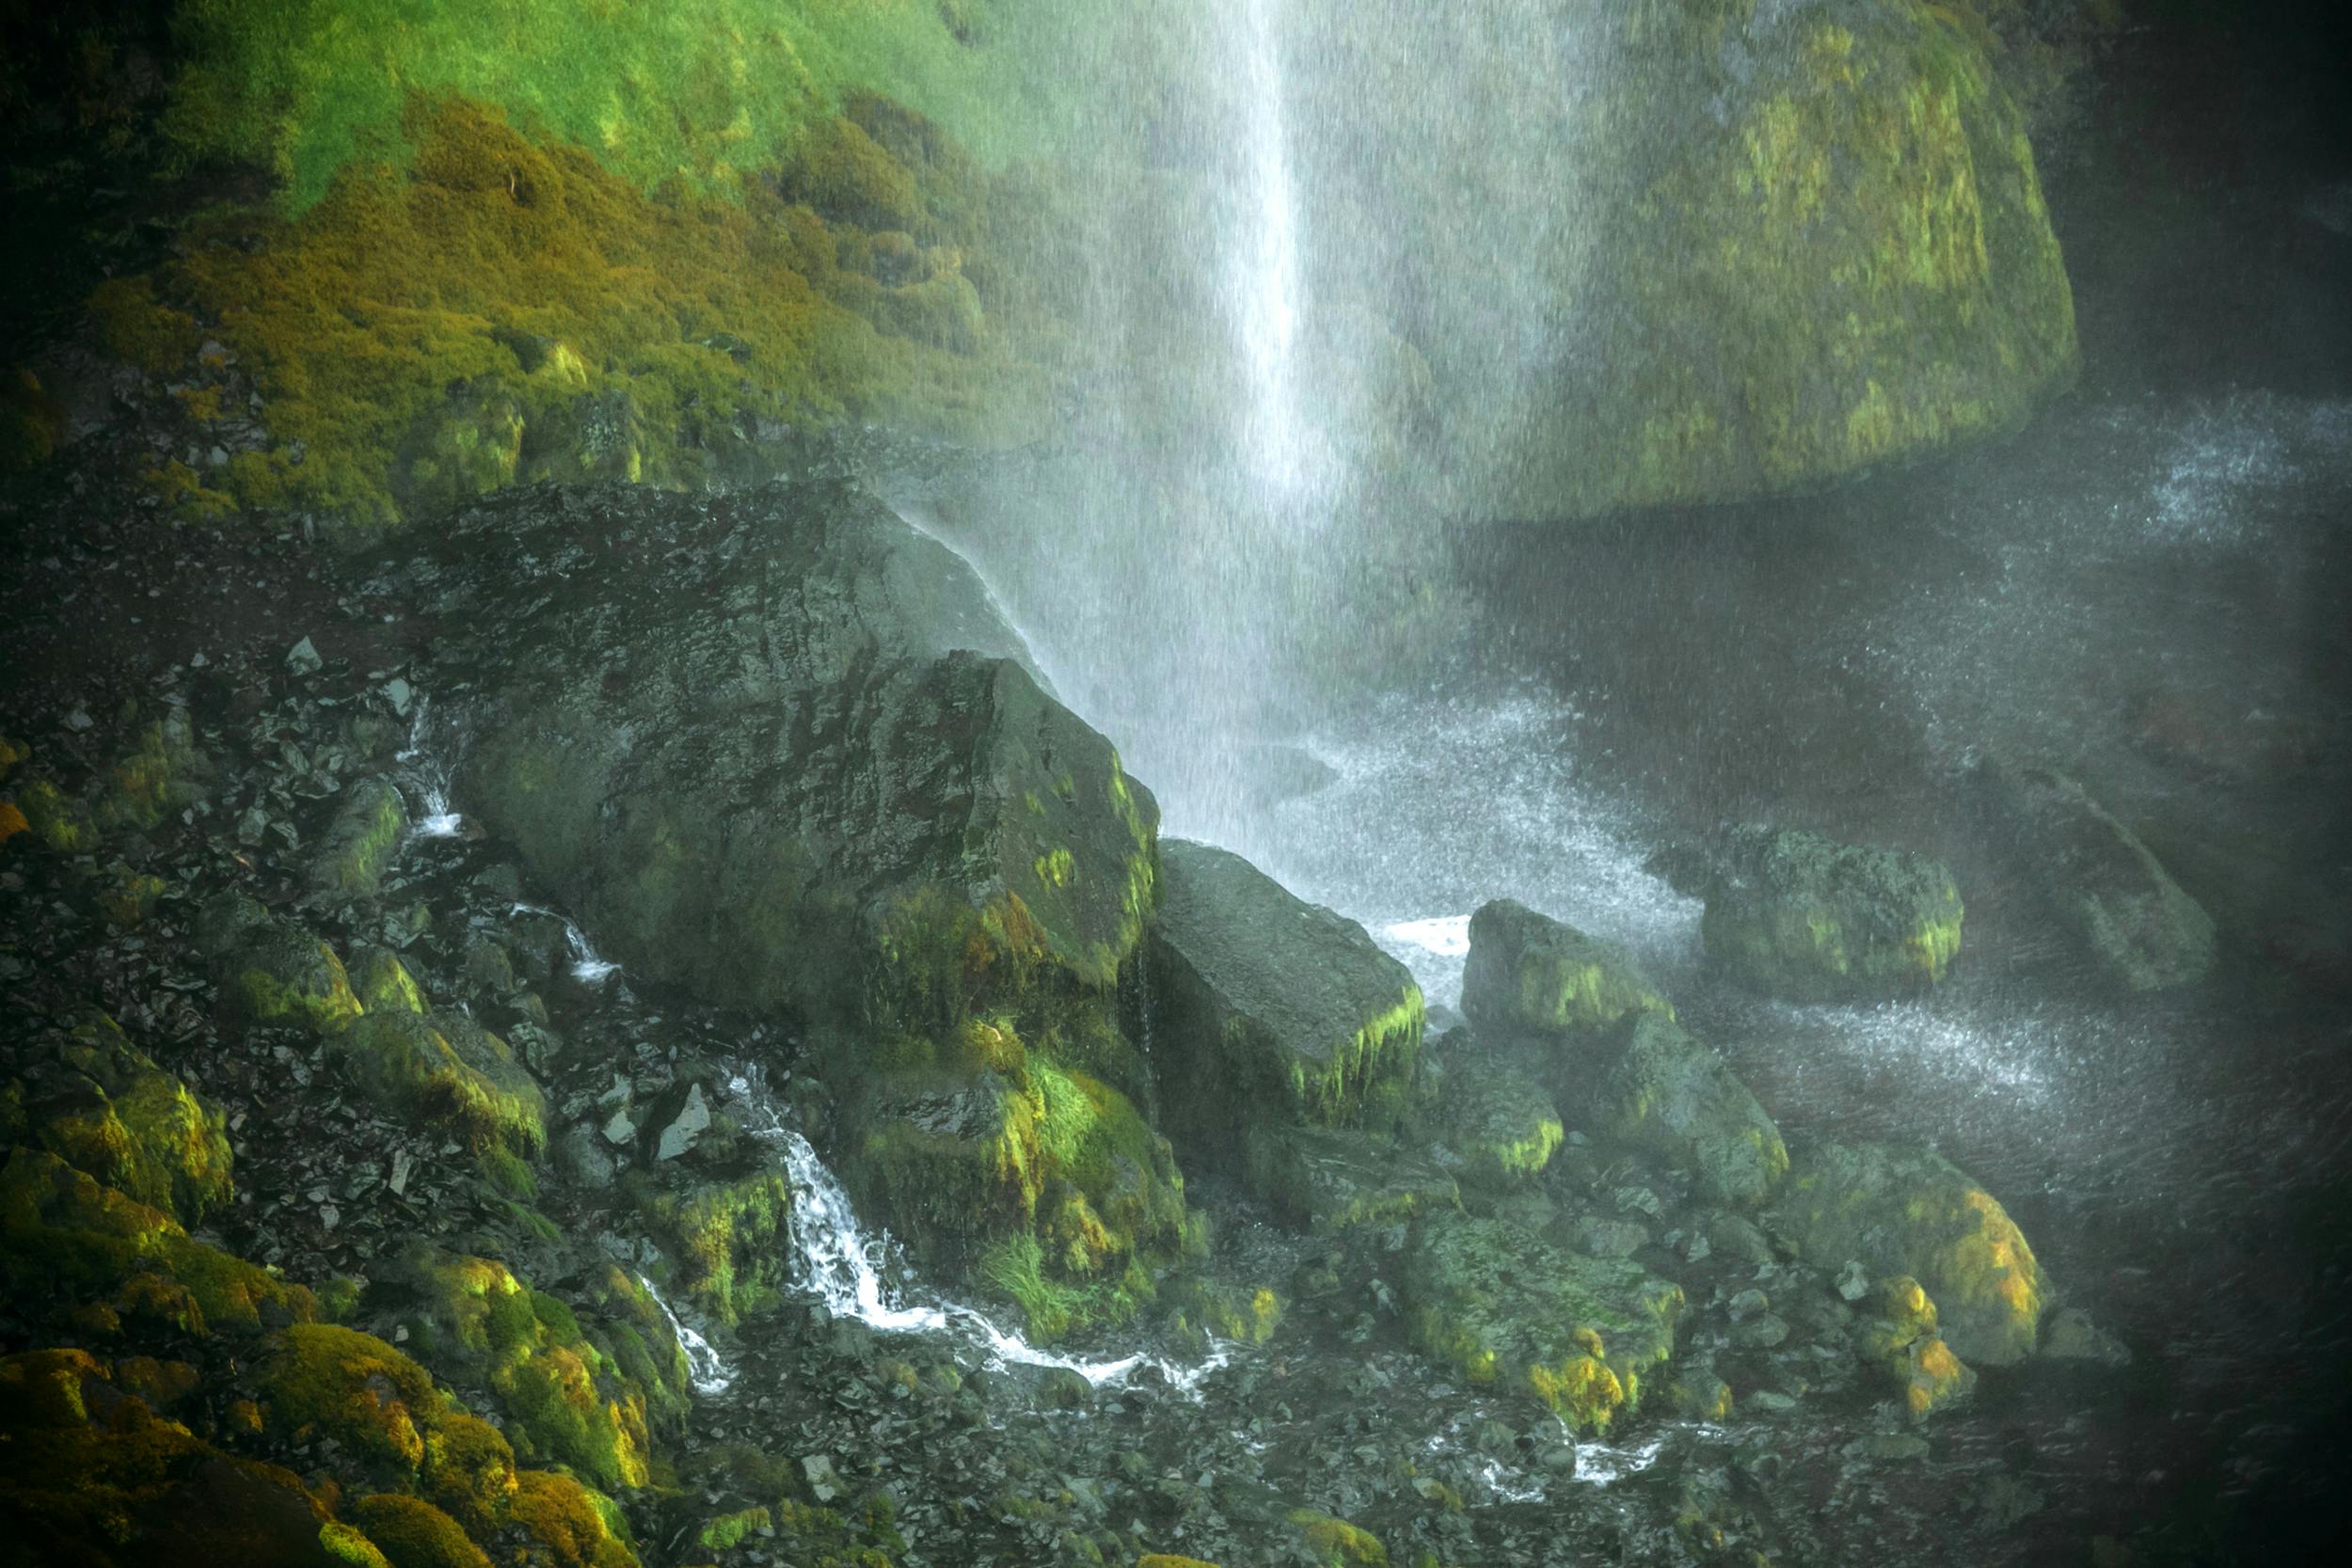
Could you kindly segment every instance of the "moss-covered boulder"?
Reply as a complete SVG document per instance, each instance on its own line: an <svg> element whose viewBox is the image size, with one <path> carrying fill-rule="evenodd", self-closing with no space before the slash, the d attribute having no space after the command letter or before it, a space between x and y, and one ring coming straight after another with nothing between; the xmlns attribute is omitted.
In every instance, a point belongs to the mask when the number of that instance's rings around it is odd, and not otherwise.
<svg viewBox="0 0 2352 1568"><path fill-rule="evenodd" d="M414 1302L409 1336L427 1363L448 1377L488 1387L505 1407L507 1436L522 1459L564 1463L604 1489L633 1489L645 1485L649 1477L651 1401L662 1399L660 1386L649 1390L589 1337L572 1308L552 1295L532 1289L498 1261L420 1245L398 1262L396 1278Z"/></svg>
<svg viewBox="0 0 2352 1568"><path fill-rule="evenodd" d="M647 1225L670 1259L676 1285L717 1323L734 1324L746 1313L775 1303L787 1279L792 1189L784 1172L763 1163L729 1174L692 1173L665 1188L645 1173L630 1173L628 1189Z"/></svg>
<svg viewBox="0 0 2352 1568"><path fill-rule="evenodd" d="M2209 975L2218 955L2215 923L2131 830L2094 800L2079 783L2053 769L2024 759L1994 755L1979 768L1979 776L1996 833L2040 897L2043 917L2072 943L2101 980L2118 989L2140 992L2194 985Z"/></svg>
<svg viewBox="0 0 2352 1568"><path fill-rule="evenodd" d="M214 975L233 1006L256 1022L299 1024L323 1035L334 1035L348 1027L363 1011L341 959L332 947L294 921L271 915L246 895L230 893L211 899L200 911L197 936L199 948L211 958Z"/></svg>
<svg viewBox="0 0 2352 1568"><path fill-rule="evenodd" d="M225 1133L223 1114L133 1046L111 1019L96 1014L65 1030L51 1032L24 1077L9 1081L0 1098L0 1129L10 1140L26 1139L127 1196L192 1226L232 1196L230 1149Z"/></svg>
<svg viewBox="0 0 2352 1568"><path fill-rule="evenodd" d="M18 1146L0 1167L0 1254L23 1303L55 1314L72 1313L78 1325L107 1333L140 1327L171 1337L199 1337L215 1333L246 1335L313 1318L317 1307L310 1291L193 1239L170 1214L118 1192L49 1152Z"/></svg>
<svg viewBox="0 0 2352 1568"><path fill-rule="evenodd" d="M342 899L370 896L376 891L407 826L406 807L397 787L388 779L374 777L357 780L346 787L308 875L313 896Z"/></svg>
<svg viewBox="0 0 2352 1568"><path fill-rule="evenodd" d="M1409 1150L1389 1134L1355 1130L1314 1128L1269 1122L1253 1126L1246 1135L1247 1168L1253 1185L1289 1224L1320 1233L1406 1220L1427 1209L1459 1210L1458 1184L1446 1170Z"/></svg>
<svg viewBox="0 0 2352 1568"><path fill-rule="evenodd" d="M2052 1291L2027 1242L1995 1198L1961 1170L1930 1150L1892 1146L1822 1144L1798 1155L1765 1223L1806 1261L1833 1271L1857 1260L1874 1277L1910 1276L1935 1301L1942 1336L1960 1357L1980 1366L2011 1366L2035 1353L2040 1321Z"/></svg>
<svg viewBox="0 0 2352 1568"><path fill-rule="evenodd" d="M618 1507L565 1470L518 1470L511 1445L497 1429L469 1413L412 1358L378 1338L329 1324L305 1324L281 1334L259 1369L261 1417L273 1436L300 1444L330 1439L338 1458L373 1490L421 1499L433 1513L401 1505L369 1510L357 1517L378 1523L402 1548L454 1550L434 1514L453 1520L476 1544L510 1540L522 1548L516 1560L564 1568L634 1568L638 1560Z"/></svg>
<svg viewBox="0 0 2352 1568"><path fill-rule="evenodd" d="M347 1527L335 1522L325 1502L289 1470L224 1452L155 1411L128 1379L82 1350L32 1351L0 1359L0 1523L20 1560L128 1567L154 1561L232 1562L277 1568L346 1568L370 1560L353 1555Z"/></svg>
<svg viewBox="0 0 2352 1568"><path fill-rule="evenodd" d="M1662 1014L1642 1012L1613 1030L1605 1048L1615 1059L1570 1094L1580 1122L1601 1142L1648 1153L1689 1176L1698 1196L1713 1205L1753 1206L1765 1200L1788 1169L1788 1155L1773 1120L1714 1051Z"/></svg>
<svg viewBox="0 0 2352 1568"><path fill-rule="evenodd" d="M532 870L633 974L684 984L728 1005L798 1008L821 1020L942 1024L1043 979L1106 989L1138 942L1153 897L1155 805L1124 773L1113 747L1042 690L1025 668L1026 650L967 565L866 495L816 481L708 501L622 489L506 496L455 519L414 580L421 597L465 632L444 640L437 680L483 691L457 788L482 821L516 845Z"/></svg>
<svg viewBox="0 0 2352 1568"><path fill-rule="evenodd" d="M1359 925L1327 909L1302 901L1237 855L1205 845L1169 840L1162 845L1163 899L1149 948L1152 1049L1167 1115L1191 1149L1232 1148L1248 1126L1262 1122L1321 1127L1395 1126L1423 1032L1422 998L1407 969L1378 948Z"/></svg>
<svg viewBox="0 0 2352 1568"><path fill-rule="evenodd" d="M1724 831L1705 852L1703 937L1708 962L1749 989L1794 1002L1857 1002L1917 994L1940 982L1959 951L1963 908L1951 873L1937 862L1902 851L1841 844L1815 834L1748 823Z"/></svg>
<svg viewBox="0 0 2352 1568"><path fill-rule="evenodd" d="M1124 1319L1151 1293L1130 1273L1175 1256L1186 1243L1189 1217L1172 1149L1122 1093L1090 1075L1029 1052L1007 1023L971 1021L942 1047L909 1041L850 1108L843 1177L919 1255L953 1265L971 1265L1024 1307L1035 1326L1050 1334L1090 1322Z"/></svg>
<svg viewBox="0 0 2352 1568"><path fill-rule="evenodd" d="M540 1088L505 1042L462 1012L421 1013L394 1007L365 1014L334 1039L336 1056L350 1065L358 1081L393 1109L421 1123L445 1127L477 1151L498 1147L518 1155L536 1154L545 1139L545 1102Z"/></svg>
<svg viewBox="0 0 2352 1568"><path fill-rule="evenodd" d="M1674 1324L1683 1304L1682 1290L1627 1260L1586 1258L1560 1251L1506 1221L1439 1212L1426 1214L1414 1226L1400 1278L1409 1334L1423 1353L1457 1369L1472 1382L1512 1388L1534 1397L1572 1427L1604 1428L1620 1410L1639 1406L1645 1379L1672 1354Z"/></svg>
<svg viewBox="0 0 2352 1568"><path fill-rule="evenodd" d="M1414 1127L1446 1150L1461 1181L1475 1187L1496 1191L1526 1183L1541 1173L1563 1140L1565 1129L1549 1090L1512 1056L1482 1046L1467 1030L1455 1029L1424 1047L1424 1076L1436 1081L1435 1103L1415 1117Z"/></svg>
<svg viewBox="0 0 2352 1568"><path fill-rule="evenodd" d="M1462 1011L1486 1036L1497 1040L1525 1038L1562 1043L1594 1036L1632 1012L1654 1011L1673 1018L1674 1008L1621 948L1507 899L1496 899L1473 912L1463 980Z"/></svg>

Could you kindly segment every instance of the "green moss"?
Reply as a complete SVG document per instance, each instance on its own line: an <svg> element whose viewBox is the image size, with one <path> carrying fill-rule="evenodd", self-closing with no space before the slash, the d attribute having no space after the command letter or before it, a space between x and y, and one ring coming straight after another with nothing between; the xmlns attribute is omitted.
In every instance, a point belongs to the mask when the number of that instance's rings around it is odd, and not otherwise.
<svg viewBox="0 0 2352 1568"><path fill-rule="evenodd" d="M316 1314L310 1292L190 1238L169 1214L116 1192L47 1152L19 1147L0 1168L0 1246L20 1281L42 1280L57 1293L57 1309L76 1300L102 1304L110 1319L153 1319L180 1334L200 1336L209 1332L253 1333L273 1323L306 1320Z"/></svg>
<svg viewBox="0 0 2352 1568"><path fill-rule="evenodd" d="M341 960L331 946L286 920L269 919L248 926L215 967L228 992L246 1016L259 1022L299 1022L325 1036L339 1034L361 1015L362 1008Z"/></svg>
<svg viewBox="0 0 2352 1568"><path fill-rule="evenodd" d="M1386 1568L1390 1560L1384 1544L1371 1533L1343 1519L1308 1510L1294 1510L1287 1517L1305 1547L1325 1568Z"/></svg>
<svg viewBox="0 0 2352 1568"><path fill-rule="evenodd" d="M610 1500L567 1474L544 1469L520 1472L509 1512L510 1520L544 1552L549 1568L637 1568L638 1560L617 1510Z"/></svg>
<svg viewBox="0 0 2352 1568"><path fill-rule="evenodd" d="M429 1010L423 991L398 958L387 949L371 946L358 949L350 973L355 992L364 1008L371 1012L402 1011L421 1015Z"/></svg>
<svg viewBox="0 0 2352 1568"><path fill-rule="evenodd" d="M222 1114L129 1044L115 1022L101 1014L75 1026L48 1074L30 1098L39 1142L74 1165L133 1197L191 1225L232 1196L230 1152Z"/></svg>
<svg viewBox="0 0 2352 1568"><path fill-rule="evenodd" d="M362 1083L389 1103L425 1122L447 1127L479 1153L534 1154L544 1142L544 1097L504 1042L463 1015L389 1009L366 1014L336 1040L337 1053L356 1068ZM516 1173L508 1169L510 1191Z"/></svg>
<svg viewBox="0 0 2352 1568"><path fill-rule="evenodd" d="M1672 1326L1684 1300L1680 1289L1623 1259L1601 1259L1563 1253L1503 1222L1438 1212L1417 1223L1402 1274L1408 1331L1417 1346L1477 1384L1518 1387L1572 1426L1588 1430L1608 1426L1619 1410L1639 1405L1644 1375L1672 1354Z"/></svg>
<svg viewBox="0 0 2352 1568"><path fill-rule="evenodd" d="M209 1562L315 1562L327 1516L291 1472L222 1453L178 1423L156 1418L137 1397L94 1398L108 1378L106 1368L82 1351L36 1351L0 1359L0 1426L11 1438L0 1446L0 1508L8 1519L11 1550L27 1561L130 1565L156 1560L158 1541L168 1541L172 1560Z"/></svg>
<svg viewBox="0 0 2352 1568"><path fill-rule="evenodd" d="M399 791L384 780L363 780L352 785L328 832L323 848L310 869L312 889L353 897L373 895L406 827L406 812Z"/></svg>
<svg viewBox="0 0 2352 1568"><path fill-rule="evenodd" d="M393 1568L492 1568L489 1557L466 1536L462 1527L447 1513L420 1498L388 1493L362 1498L351 1510L353 1520Z"/></svg>
<svg viewBox="0 0 2352 1568"><path fill-rule="evenodd" d="M15 802L33 833L53 852L71 855L90 852L98 846L98 830L86 806L63 794L53 782L34 778L16 790Z"/></svg>
<svg viewBox="0 0 2352 1568"><path fill-rule="evenodd" d="M425 1432L438 1423L443 1403L425 1370L403 1353L369 1335L327 1324L300 1324L281 1334L262 1378L263 1409L271 1430L297 1442L328 1435L377 1475L404 1486L415 1481L425 1464Z"/></svg>
<svg viewBox="0 0 2352 1568"><path fill-rule="evenodd" d="M783 1262L790 1209L790 1189L780 1172L764 1171L729 1182L711 1182L684 1195L653 1192L641 1196L641 1212L677 1270L677 1283L717 1322L729 1324L775 1298L783 1284Z"/></svg>
<svg viewBox="0 0 2352 1568"><path fill-rule="evenodd" d="M849 120L830 121L922 194L923 219L893 214L933 235L919 277L888 288L858 269L856 236L758 181L721 199L673 188L657 198L610 169L603 144L523 134L478 101L411 102L399 120L415 154L405 166L352 162L300 216L223 215L142 287L230 345L261 386L277 447L232 462L215 480L238 506L317 509L364 528L421 516L516 480L621 477L680 488L757 476L762 459L741 430L874 420L968 439L1017 434L1036 420L1044 382L1004 344L995 302L980 300L957 270L983 241L937 214L945 184L907 169ZM176 490L211 504L191 474Z"/></svg>
<svg viewBox="0 0 2352 1568"><path fill-rule="evenodd" d="M644 189L675 180L705 191L733 195L816 135L833 112L868 87L923 107L993 158L1034 150L1040 131L1053 123L1040 99L1068 90L1054 49L1085 8L1026 7L993 16L988 47L974 47L936 4L764 7L750 0L688 0L652 16L580 0L399 0L353 5L323 0L214 0L178 16L180 71L165 129L193 154L254 161L278 174L297 207L318 200L347 164L416 151L401 122L405 92L467 95L527 112L551 135L595 149L621 177Z"/></svg>

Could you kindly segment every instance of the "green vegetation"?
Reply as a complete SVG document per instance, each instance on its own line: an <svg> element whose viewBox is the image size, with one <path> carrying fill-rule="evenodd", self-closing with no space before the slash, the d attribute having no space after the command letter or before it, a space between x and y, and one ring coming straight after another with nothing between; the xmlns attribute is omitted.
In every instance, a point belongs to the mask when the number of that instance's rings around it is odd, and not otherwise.
<svg viewBox="0 0 2352 1568"><path fill-rule="evenodd" d="M318 510L362 528L414 518L517 480L621 478L680 487L758 476L762 429L861 419L978 439L1021 430L1035 411L1041 380L1006 345L1025 308L1007 274L985 267L984 173L928 123L883 99L855 96L815 166L794 163L727 199L675 188L652 197L584 145L528 135L497 108L470 99L409 100L400 116L414 154L405 165L353 162L297 216L231 211L199 224L183 254L150 277L107 285L93 301L112 349L152 372L208 384L227 372L192 360L203 334L228 344L264 397L273 446L239 455L180 499ZM876 234L856 226L884 209L896 228Z"/></svg>
<svg viewBox="0 0 2352 1568"><path fill-rule="evenodd" d="M993 163L1034 150L1037 126L1052 122L1038 96L1056 87L1056 55L1039 47L1099 8L1083 3L1001 8L977 0L942 6L937 0L691 0L652 8L592 0L196 0L180 7L176 25L183 59L164 129L191 156L258 162L280 179L292 210L316 205L346 166L414 159L421 142L404 117L412 96L462 97L502 105L536 137L591 148L609 169L644 191L674 183L699 193L738 196L801 146L857 89L874 90L918 106Z"/></svg>

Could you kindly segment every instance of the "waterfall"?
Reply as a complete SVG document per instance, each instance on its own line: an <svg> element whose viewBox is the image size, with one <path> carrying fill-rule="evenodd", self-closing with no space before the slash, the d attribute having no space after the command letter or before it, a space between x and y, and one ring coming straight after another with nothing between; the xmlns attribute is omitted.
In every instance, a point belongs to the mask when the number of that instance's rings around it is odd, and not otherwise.
<svg viewBox="0 0 2352 1568"><path fill-rule="evenodd" d="M1248 372L1251 404L1247 426L1253 476L1268 500L1279 505L1310 499L1325 476L1319 434L1303 410L1296 383L1303 296L1297 194L1292 169L1281 41L1273 10L1279 0L1245 0L1238 39L1245 95L1242 242L1234 247L1236 316Z"/></svg>
<svg viewBox="0 0 2352 1568"><path fill-rule="evenodd" d="M572 958L571 973L574 978L590 985L598 985L621 967L615 962L602 958L594 947L583 929L575 922L559 911L527 903L515 903L510 910L511 914L535 914L562 922Z"/></svg>
<svg viewBox="0 0 2352 1568"><path fill-rule="evenodd" d="M706 1395L723 1393L733 1383L734 1371L706 1338L683 1322L646 1277L640 1274L637 1280L660 1310L688 1361L690 1382L696 1392Z"/></svg>

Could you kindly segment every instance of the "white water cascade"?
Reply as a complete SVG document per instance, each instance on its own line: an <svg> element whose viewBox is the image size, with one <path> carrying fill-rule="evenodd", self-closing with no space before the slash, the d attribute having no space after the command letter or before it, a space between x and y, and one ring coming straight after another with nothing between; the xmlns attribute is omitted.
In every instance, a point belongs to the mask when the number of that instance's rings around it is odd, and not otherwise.
<svg viewBox="0 0 2352 1568"><path fill-rule="evenodd" d="M617 962L603 958L594 947L583 929L567 916L554 910L526 903L515 903L510 911L515 914L535 914L562 922L572 958L571 973L574 978L591 986L599 985L621 967Z"/></svg>
<svg viewBox="0 0 2352 1568"><path fill-rule="evenodd" d="M650 1281L641 1274L637 1277L640 1285L659 1307L688 1361L690 1382L696 1392L707 1396L723 1393L731 1386L735 1375L732 1368L704 1336L684 1323Z"/></svg>
<svg viewBox="0 0 2352 1568"><path fill-rule="evenodd" d="M444 840L461 835L465 822L450 802L451 768L430 746L430 697L421 693L416 699L408 743L395 757L403 768L404 781L422 807L411 830L415 837Z"/></svg>
<svg viewBox="0 0 2352 1568"><path fill-rule="evenodd" d="M1279 0L1244 0L1237 42L1245 82L1243 201L1238 226L1246 239L1233 248L1233 293L1251 392L1248 431L1253 477L1272 502L1294 505L1311 499L1327 477L1328 454L1304 405L1297 384L1299 342L1304 310L1298 202L1292 169L1281 41L1273 11Z"/></svg>
<svg viewBox="0 0 2352 1568"><path fill-rule="evenodd" d="M1228 1359L1222 1347L1193 1366L1139 1354L1115 1359L1087 1360L1041 1351L976 1308L890 1285L882 1275L896 1260L896 1248L886 1232L871 1236L861 1229L847 1194L803 1135L787 1124L755 1072L732 1076L727 1088L747 1129L776 1150L791 1180L794 1283L818 1297L830 1311L887 1333L938 1333L958 1338L994 1367L1020 1365L1074 1371L1096 1386L1119 1382L1148 1367L1174 1386L1189 1390Z"/></svg>

